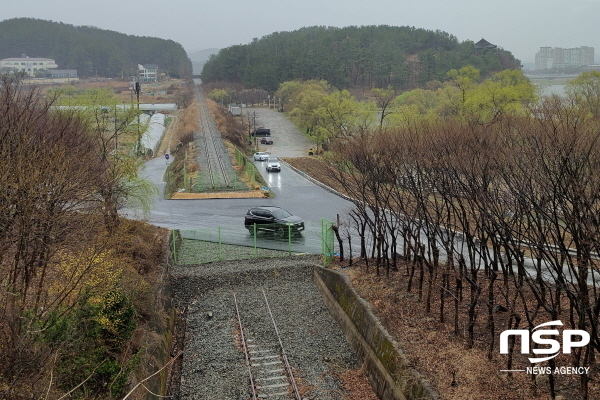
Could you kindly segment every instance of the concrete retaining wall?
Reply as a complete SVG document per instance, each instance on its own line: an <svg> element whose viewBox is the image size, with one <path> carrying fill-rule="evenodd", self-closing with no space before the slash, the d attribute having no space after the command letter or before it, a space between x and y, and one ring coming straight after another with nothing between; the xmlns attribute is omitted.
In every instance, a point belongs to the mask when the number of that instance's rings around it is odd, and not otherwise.
<svg viewBox="0 0 600 400"><path fill-rule="evenodd" d="M352 348L365 367L369 379L376 394L383 400L437 399L438 395L418 372L411 367L395 341L391 337L372 312L369 304L358 295L352 286L347 276L336 271L315 266L313 270L316 284L331 313L338 322Z"/></svg>

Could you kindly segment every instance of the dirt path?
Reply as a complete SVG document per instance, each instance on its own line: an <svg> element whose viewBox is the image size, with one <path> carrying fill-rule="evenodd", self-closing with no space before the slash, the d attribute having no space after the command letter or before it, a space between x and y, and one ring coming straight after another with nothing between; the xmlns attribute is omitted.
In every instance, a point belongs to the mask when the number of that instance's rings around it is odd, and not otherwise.
<svg viewBox="0 0 600 400"><path fill-rule="evenodd" d="M171 120L166 129L157 154L161 156L167 153L169 153L172 146L172 142L177 125L178 121L178 118L180 111L178 110L171 115L172 120Z"/></svg>

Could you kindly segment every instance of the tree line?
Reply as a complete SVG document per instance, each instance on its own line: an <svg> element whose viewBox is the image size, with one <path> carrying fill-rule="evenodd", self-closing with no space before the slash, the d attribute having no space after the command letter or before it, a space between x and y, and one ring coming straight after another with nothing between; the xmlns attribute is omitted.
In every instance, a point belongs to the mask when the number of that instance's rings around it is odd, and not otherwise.
<svg viewBox="0 0 600 400"><path fill-rule="evenodd" d="M191 62L182 46L178 42L152 37L142 37L120 33L89 26L79 26L31 18L14 18L0 22L0 58L21 57L23 53L31 57L53 58L61 69L76 69L79 76L84 78L96 76L107 77L137 76L137 64L156 64L170 76L177 78L190 78L192 71Z"/></svg>
<svg viewBox="0 0 600 400"><path fill-rule="evenodd" d="M600 131L599 126L600 72L585 73L567 85L567 97L522 98L517 102L496 102L500 96L488 96L488 107L472 106L481 93L489 93L494 81L473 86L465 76L468 71L452 71L459 109L441 107L435 118L428 118L425 113L406 113L397 125L360 129L359 125L338 128L338 134L323 158L328 162L328 174L342 186L354 202L354 208L335 229L343 258L347 256L343 248L359 255L367 269L386 275L396 271L404 272L407 277L405 291L416 291L427 313L436 315L440 322L452 324L456 335L464 338L469 349L482 342L486 344L488 358L502 360L507 371L529 363L512 336L509 342L509 354L499 355L498 335L506 329L531 329L543 322L561 320L567 329L580 329L589 332L591 340L588 346L576 348L562 359L578 367L594 366L600 347L600 294L598 290L600 242ZM549 374L548 391L554 400L560 388L576 386L581 399L593 398L589 392L590 374L580 374L575 382L567 377ZM555 369L558 362L552 357L545 365ZM353 232L358 232L359 243L352 243ZM459 316L466 314L464 326Z"/></svg>
<svg viewBox="0 0 600 400"><path fill-rule="evenodd" d="M337 138L342 138L353 132L363 132L374 129L390 129L403 125L409 120L437 120L441 118L460 118L471 125L490 123L518 110L525 104L534 102L538 96L536 88L519 70L506 70L494 74L487 79L483 79L479 70L470 65L457 70L448 71L445 82L430 81L425 88L401 92L391 86L373 89L365 95L366 99L359 100L346 90L338 90L326 81L311 80L307 81L296 80L283 82L271 98L274 104L287 112L290 118L299 126L304 128L306 132L317 145L326 147ZM221 89L215 89L208 95L226 99L228 97L249 99L248 89L237 92ZM266 102L266 95L263 91L261 101Z"/></svg>
<svg viewBox="0 0 600 400"><path fill-rule="evenodd" d="M253 41L249 44L232 46L221 50L210 58L203 68L201 78L204 83L221 82L240 83L249 88L259 88L272 92L283 82L293 80L324 80L340 90L355 87L384 88L390 85L397 88L410 88L419 87L432 80L442 80L450 69L459 69L467 65L473 65L485 75L505 69L520 68L520 62L514 58L510 52L500 49L476 50L472 41L459 42L455 36L442 31L434 31L405 26L401 27L383 25L379 26L353 26L342 28L317 26L304 28L291 32L276 32Z"/></svg>

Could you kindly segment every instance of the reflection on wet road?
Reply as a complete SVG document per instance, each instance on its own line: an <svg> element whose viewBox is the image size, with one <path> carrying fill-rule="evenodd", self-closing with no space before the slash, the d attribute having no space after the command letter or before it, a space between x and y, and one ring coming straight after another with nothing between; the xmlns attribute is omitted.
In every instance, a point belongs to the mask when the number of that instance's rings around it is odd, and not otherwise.
<svg viewBox="0 0 600 400"><path fill-rule="evenodd" d="M268 173L266 181L267 181L269 188L274 188L281 189L282 185L281 172L277 173L273 172L275 173Z"/></svg>

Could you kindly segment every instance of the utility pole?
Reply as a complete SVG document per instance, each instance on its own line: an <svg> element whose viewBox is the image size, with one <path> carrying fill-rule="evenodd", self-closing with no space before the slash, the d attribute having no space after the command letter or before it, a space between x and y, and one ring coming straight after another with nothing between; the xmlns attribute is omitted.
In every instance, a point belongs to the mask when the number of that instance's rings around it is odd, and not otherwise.
<svg viewBox="0 0 600 400"><path fill-rule="evenodd" d="M141 84L139 81L139 77L134 77L135 81L133 85L134 90L136 94L137 102L137 119L138 139L137 148L138 155L142 155L141 142L141 138L140 117L140 105L139 101L141 89Z"/></svg>
<svg viewBox="0 0 600 400"><path fill-rule="evenodd" d="M254 134L255 148L258 153L258 142L255 132L256 134L256 113L254 110L253 115L253 132Z"/></svg>

